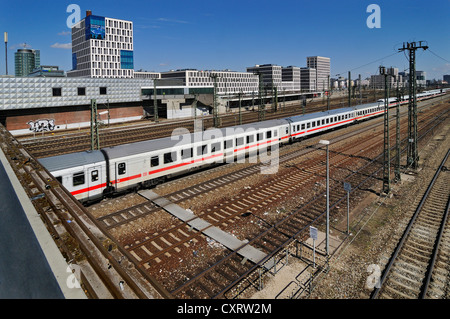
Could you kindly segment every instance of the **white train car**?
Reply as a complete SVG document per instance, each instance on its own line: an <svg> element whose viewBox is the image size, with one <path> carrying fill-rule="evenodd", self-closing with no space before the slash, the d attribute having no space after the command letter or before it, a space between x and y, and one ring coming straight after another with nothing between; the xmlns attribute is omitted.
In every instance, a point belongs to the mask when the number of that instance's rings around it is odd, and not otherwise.
<svg viewBox="0 0 450 319"><path fill-rule="evenodd" d="M201 132L180 134L175 136L105 148L98 151L74 153L40 159L41 164L76 198L83 202L99 199L105 196L127 190L153 186L177 175L188 173L208 165L233 162L237 159L269 149L275 145L291 142L309 135L336 128L383 114L385 110L383 102L371 103L358 106L296 116L278 120L271 120L220 129L210 129ZM440 89L421 93L418 100L444 94ZM389 106L398 105L394 100ZM408 104L407 99L400 104Z"/></svg>
<svg viewBox="0 0 450 319"><path fill-rule="evenodd" d="M42 165L78 200L83 201L90 199L94 199L103 197L104 191L107 186L107 164L103 151L90 151L88 152L81 152L56 156L45 158L39 160Z"/></svg>
<svg viewBox="0 0 450 319"><path fill-rule="evenodd" d="M99 151L74 153L40 159L41 164L45 166L75 198L83 202L96 200L106 195L143 187L150 187L163 182L169 178L196 170L208 165L231 162L275 145L287 142L289 134L289 123L285 120L271 120L267 121L220 129L209 129L201 132L182 134L175 136L105 148Z"/></svg>

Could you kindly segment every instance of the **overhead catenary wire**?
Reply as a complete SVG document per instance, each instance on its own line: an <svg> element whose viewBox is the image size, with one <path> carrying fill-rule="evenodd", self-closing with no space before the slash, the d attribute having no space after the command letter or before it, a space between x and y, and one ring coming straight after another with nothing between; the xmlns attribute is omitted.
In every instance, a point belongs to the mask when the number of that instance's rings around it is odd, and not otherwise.
<svg viewBox="0 0 450 319"><path fill-rule="evenodd" d="M386 59L395 55L399 53L400 52L395 52L391 54L381 58L379 58L375 60L360 66L354 68L349 70L350 72L361 68L369 65L380 61ZM336 76L338 76L344 73L349 71L345 71L343 72L337 73Z"/></svg>

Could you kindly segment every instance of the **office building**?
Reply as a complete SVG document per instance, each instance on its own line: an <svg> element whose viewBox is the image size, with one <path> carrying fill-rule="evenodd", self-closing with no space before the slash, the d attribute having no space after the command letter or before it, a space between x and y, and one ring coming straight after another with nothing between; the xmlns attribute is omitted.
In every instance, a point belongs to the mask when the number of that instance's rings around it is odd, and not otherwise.
<svg viewBox="0 0 450 319"><path fill-rule="evenodd" d="M110 18L92 15L91 11L86 11L86 17L72 28L72 70L67 72L68 77L114 78L134 78L133 33L133 22L129 21Z"/></svg>
<svg viewBox="0 0 450 319"><path fill-rule="evenodd" d="M448 85L450 82L450 75L443 75L443 81L447 82Z"/></svg>
<svg viewBox="0 0 450 319"><path fill-rule="evenodd" d="M34 69L40 67L40 50L24 49L18 49L15 55L15 76L18 77L28 76Z"/></svg>
<svg viewBox="0 0 450 319"><path fill-rule="evenodd" d="M316 73L315 77L316 87L317 91L323 91L328 90L328 79L330 75L330 58L326 57L316 56L307 57L307 68L315 69Z"/></svg>
<svg viewBox="0 0 450 319"><path fill-rule="evenodd" d="M263 87L271 90L273 86L281 90L282 74L282 67L278 65L270 64L265 64L263 65L256 65L253 67L247 67L247 72L255 74L261 74L262 78L262 83Z"/></svg>
<svg viewBox="0 0 450 319"><path fill-rule="evenodd" d="M282 68L282 90L291 92L294 91L300 91L301 87L301 72L299 67L291 66L286 67Z"/></svg>
<svg viewBox="0 0 450 319"><path fill-rule="evenodd" d="M46 66L42 65L37 68L35 68L32 72L28 74L28 77L65 77L65 74L63 70L59 70L59 66Z"/></svg>
<svg viewBox="0 0 450 319"><path fill-rule="evenodd" d="M257 75L249 72L239 72L227 70L219 71L211 70L201 71L194 69L185 69L181 70L171 71L161 73L161 79L180 79L183 86L190 87L202 87L214 85L214 81L216 81L217 90L217 94L222 95L226 95L242 93L245 94L257 93L259 88L259 79Z"/></svg>
<svg viewBox="0 0 450 319"><path fill-rule="evenodd" d="M317 90L317 86L316 77L317 74L316 69L312 68L308 68L302 67L301 69L300 67L301 79L301 91L304 92L313 92Z"/></svg>

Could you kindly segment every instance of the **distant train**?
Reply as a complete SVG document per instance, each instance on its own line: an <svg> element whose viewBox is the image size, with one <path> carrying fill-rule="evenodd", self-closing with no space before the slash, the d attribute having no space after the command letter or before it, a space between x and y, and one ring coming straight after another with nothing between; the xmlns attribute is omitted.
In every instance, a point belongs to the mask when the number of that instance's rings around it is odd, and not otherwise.
<svg viewBox="0 0 450 319"><path fill-rule="evenodd" d="M333 129L383 114L385 109L383 100L374 103L290 117L282 119L265 121L219 129L209 129L202 132L188 133L162 138L95 150L62 155L39 159L42 165L76 198L82 202L98 200L127 190L152 187L174 176L187 173L215 163L228 163L256 152L265 152L272 147L289 143L313 134ZM418 101L445 93L441 89L417 94ZM397 105L396 101L389 101L389 106ZM401 104L409 103L406 99Z"/></svg>

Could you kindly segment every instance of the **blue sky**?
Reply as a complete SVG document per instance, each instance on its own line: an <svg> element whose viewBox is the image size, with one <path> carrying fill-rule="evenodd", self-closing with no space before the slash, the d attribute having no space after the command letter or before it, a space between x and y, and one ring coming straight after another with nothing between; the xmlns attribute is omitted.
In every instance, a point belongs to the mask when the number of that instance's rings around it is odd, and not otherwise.
<svg viewBox="0 0 450 319"><path fill-rule="evenodd" d="M396 53L403 42L425 40L432 51L417 51L416 69L427 71L427 78L442 79L442 74L450 74L450 34L449 30L450 0L367 0L281 0L277 1L225 0L182 0L76 1L51 0L47 1L25 0L18 1L3 0L0 12L0 33L8 32L8 74L14 74L14 53L24 42L32 48L41 50L41 64L56 65L66 71L71 69L70 30L65 22L71 13L66 10L70 3L79 5L83 19L86 10L92 10L93 14L108 17L134 21L134 68L156 71L185 68L244 71L250 66L269 63L284 66L306 66L306 57L317 55L331 57L331 77L341 74L346 77L350 69L354 78L361 74L363 78L376 73L380 64L397 67L401 70L408 68L408 61L403 53ZM372 3L379 5L381 12L381 28L367 28L366 21L370 14L366 12L367 6ZM0 50L0 74L5 74L5 52L3 43Z"/></svg>

